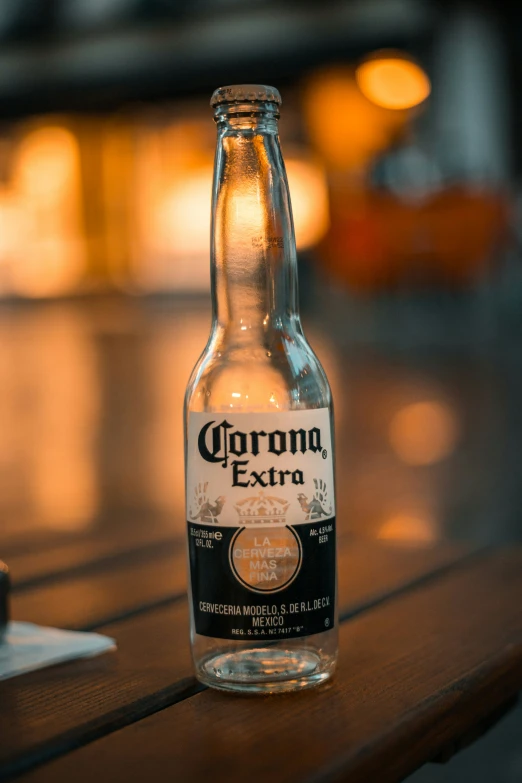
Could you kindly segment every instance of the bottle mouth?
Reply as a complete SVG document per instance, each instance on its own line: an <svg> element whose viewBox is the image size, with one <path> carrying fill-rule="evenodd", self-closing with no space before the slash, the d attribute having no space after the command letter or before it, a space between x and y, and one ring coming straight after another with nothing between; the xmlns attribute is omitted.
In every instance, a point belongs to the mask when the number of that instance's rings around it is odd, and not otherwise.
<svg viewBox="0 0 522 783"><path fill-rule="evenodd" d="M279 107L278 103L258 101L245 101L240 103L236 102L225 103L224 102L214 106L214 119L216 123L252 118L279 119L280 115L279 111Z"/></svg>
<svg viewBox="0 0 522 783"><path fill-rule="evenodd" d="M263 116L267 118L279 119L279 107L282 101L280 94L276 88L264 85L241 84L243 85L232 85L218 88L213 94L210 103L214 111L214 118L216 122L225 121L235 118Z"/></svg>
<svg viewBox="0 0 522 783"><path fill-rule="evenodd" d="M210 101L210 105L214 108L222 103L231 104L237 103L242 104L272 103L278 106L282 103L281 95L277 89L268 85L248 84L240 84L221 87L215 90Z"/></svg>

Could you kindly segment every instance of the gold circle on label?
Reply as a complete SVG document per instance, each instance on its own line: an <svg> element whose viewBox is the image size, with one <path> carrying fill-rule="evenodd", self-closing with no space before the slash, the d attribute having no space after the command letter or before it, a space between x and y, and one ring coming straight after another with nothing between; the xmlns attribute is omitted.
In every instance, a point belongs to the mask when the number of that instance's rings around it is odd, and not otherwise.
<svg viewBox="0 0 522 783"><path fill-rule="evenodd" d="M274 593L286 587L295 579L300 569L302 560L302 548L299 538L292 527L273 527L275 528L240 529L233 538L230 545L229 558L232 570L239 582L250 590L261 593Z"/></svg>

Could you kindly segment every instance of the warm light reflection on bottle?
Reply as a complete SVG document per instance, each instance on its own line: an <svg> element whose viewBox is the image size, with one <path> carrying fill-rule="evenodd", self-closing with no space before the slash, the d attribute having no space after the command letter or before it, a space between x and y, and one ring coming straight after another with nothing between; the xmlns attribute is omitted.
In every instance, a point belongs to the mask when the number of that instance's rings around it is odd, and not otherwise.
<svg viewBox="0 0 522 783"><path fill-rule="evenodd" d="M401 460L410 465L428 465L436 463L448 457L455 449L459 433L459 425L455 414L447 404L435 401L426 401L405 406L394 415L389 426L389 440L392 447Z"/></svg>
<svg viewBox="0 0 522 783"><path fill-rule="evenodd" d="M403 545L428 545L434 543L439 537L439 532L436 524L433 519L412 513L399 513L392 516L383 523L378 530L377 535L378 539L402 544Z"/></svg>
<svg viewBox="0 0 522 783"><path fill-rule="evenodd" d="M253 244L256 240L262 241L265 236L279 232L270 225L271 215L266 207L268 182L267 174L269 166L263 136L254 136L253 140L234 136L224 138L223 145L226 155L226 165L216 210L216 253L227 265L227 273L242 276L244 271L250 275L249 260L258 253L257 246ZM259 176L253 176L251 171L260 172Z"/></svg>
<svg viewBox="0 0 522 783"><path fill-rule="evenodd" d="M361 64L356 71L357 83L362 93L373 103L386 109L399 110L409 109L423 102L429 95L431 91L430 80L422 68L410 59L397 53L389 53L383 52L370 58Z"/></svg>

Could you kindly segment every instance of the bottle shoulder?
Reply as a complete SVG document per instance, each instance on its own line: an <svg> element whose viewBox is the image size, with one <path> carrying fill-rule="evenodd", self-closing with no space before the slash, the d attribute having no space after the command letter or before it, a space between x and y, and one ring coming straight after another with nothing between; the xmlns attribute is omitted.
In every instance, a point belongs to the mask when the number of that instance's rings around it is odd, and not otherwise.
<svg viewBox="0 0 522 783"><path fill-rule="evenodd" d="M256 341L246 339L234 340L227 339L222 335L212 335L194 369L187 387L186 408L192 411L270 411L331 407L331 394L329 384L321 364L302 332L294 331L275 330Z"/></svg>

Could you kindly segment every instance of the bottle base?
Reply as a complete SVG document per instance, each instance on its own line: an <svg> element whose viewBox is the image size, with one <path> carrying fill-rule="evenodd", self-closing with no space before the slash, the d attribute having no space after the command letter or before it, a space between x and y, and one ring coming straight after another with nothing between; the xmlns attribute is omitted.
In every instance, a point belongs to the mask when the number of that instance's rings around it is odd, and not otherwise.
<svg viewBox="0 0 522 783"><path fill-rule="evenodd" d="M229 651L215 654L203 661L197 672L198 679L210 687L228 692L260 694L277 693L300 690L317 686L331 677L334 667L333 663L328 663L316 652L309 650L296 650L266 647L262 648Z"/></svg>

